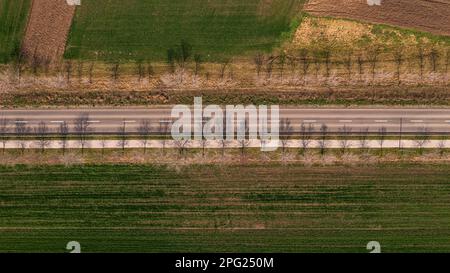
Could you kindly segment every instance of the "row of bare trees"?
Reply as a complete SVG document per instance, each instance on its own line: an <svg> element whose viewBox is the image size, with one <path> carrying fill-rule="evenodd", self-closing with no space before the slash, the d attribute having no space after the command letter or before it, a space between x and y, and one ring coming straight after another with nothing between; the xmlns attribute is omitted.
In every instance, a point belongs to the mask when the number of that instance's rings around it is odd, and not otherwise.
<svg viewBox="0 0 450 273"><path fill-rule="evenodd" d="M27 121L19 120L10 121L4 118L0 120L0 141L2 144L2 150L4 154L7 142L12 140L16 141L17 145L23 153L27 147L26 145L31 138L35 142L37 147L43 152L51 145L53 138L57 139L64 155L68 147L68 142L71 138L76 140L83 154L87 146L88 142L92 137L95 132L88 114L82 114L73 121L72 127L65 121L60 122L56 130L49 127L43 120L33 127L29 126ZM158 127L152 126L151 120L142 120L137 129L137 135L138 135L145 153L152 136L156 135L161 136L163 144L163 150L165 147L166 137L170 129L170 124L167 122L160 122ZM124 151L128 145L131 134L128 130L126 120L117 129L115 133L119 140L117 145ZM104 148L106 144L104 140L103 144Z"/></svg>
<svg viewBox="0 0 450 273"><path fill-rule="evenodd" d="M427 59L430 67L430 72L436 72L439 70L447 74L450 66L450 48L447 49L445 53L441 53L438 49L433 48L428 51L422 46L418 46L416 54L412 56L408 56L405 52L404 48L396 48L390 51L392 59L383 60L381 57L385 50L380 46L375 46L367 49L364 53L356 53L351 50L345 50L340 52L339 56L333 56L331 49L314 50L310 50L303 48L294 53L289 54L282 52L277 55L271 54L266 56L262 53L258 53L254 55L253 62L255 66L256 74L259 78L264 71L268 80L273 77L274 66L278 68L279 78L283 79L286 67L290 69L291 75L300 79L303 85L307 85L307 77L312 73L317 78L320 71L323 71L325 79L329 79L331 72L332 66L341 66L345 69L348 80L351 80L353 71L356 70L359 76L359 80L362 81L367 69L370 74L374 83L378 68L381 62L390 62L395 64L395 80L399 86L401 83L401 72L405 65L415 63L419 71L420 78L422 78L425 72Z"/></svg>
<svg viewBox="0 0 450 273"><path fill-rule="evenodd" d="M325 124L321 124L318 129L311 123L302 123L300 126L300 131L295 135L291 121L288 119L282 119L280 122L280 142L283 154L285 154L288 148L289 143L295 139L299 139L300 152L304 155L307 149L311 148L313 141L316 141L318 147L321 155L325 154L326 150L329 146L330 140L337 138L341 152L344 154L350 149L351 140L356 140L358 143L358 148L365 152L369 150L369 142L371 135L378 143L380 151L380 156L383 156L385 142L388 136L388 132L386 127L381 127L374 133L370 133L368 127L359 130L354 132L352 128L346 125L345 125L338 129L337 136L331 133L328 126ZM413 140L421 155L423 153L424 149L431 139L431 133L428 127L419 127ZM442 155L445 150L445 140L441 140L437 147ZM398 147L400 151L403 151L403 142L400 136Z"/></svg>
<svg viewBox="0 0 450 273"><path fill-rule="evenodd" d="M28 140L33 139L39 149L43 152L51 145L53 136L57 140L64 155L68 147L68 141L72 138L76 140L83 154L94 131L88 114L82 114L75 119L71 128L67 122L61 122L56 130L51 130L45 122L41 121L34 127L28 126L27 122L22 120L9 121L5 119L0 119L0 140L4 154L8 141L14 140L23 154ZM376 133L369 134L369 128L362 128L355 133L351 127L345 125L338 129L337 135L332 134L326 124L322 124L317 128L311 123L301 123L299 132L295 132L290 119L281 119L280 124L280 141L282 153L285 154L289 148L289 144L293 141L299 141L300 153L304 155L309 148L318 148L321 155L325 154L331 140L337 138L342 155L346 153L350 147L351 140L358 140L358 147L366 152L369 148L369 140L371 135L378 142L381 156L383 155L384 144L388 136L386 127L380 127ZM117 145L124 152L128 146L131 134L138 135L145 154L153 136L161 137L164 152L166 147L166 141L170 128L170 122L160 122L158 126L152 126L151 120L142 120L137 128L137 132L129 132L125 121L116 129ZM418 128L414 141L421 155L431 137L430 130L426 127ZM241 155L245 155L250 143L248 122L244 122L242 126L245 126L245 135L237 139ZM190 142L189 140L176 140L174 143L179 152L179 156L185 155ZM202 153L204 157L209 146L209 141L203 137L201 143ZM222 140L220 147L223 155L230 141ZM443 152L446 147L443 141L438 148ZM403 150L402 138L400 138L398 149ZM102 145L104 149L107 141L103 140ZM317 147L312 147L313 142L317 143Z"/></svg>
<svg viewBox="0 0 450 273"><path fill-rule="evenodd" d="M343 67L348 81L352 80L353 72L357 71L359 81L363 81L363 76L369 73L374 84L377 72L382 61L394 64L394 80L399 86L402 82L402 72L406 67L410 68L414 66L418 69L418 75L422 79L428 67L431 73L440 71L447 74L450 66L450 47L443 51L436 48L427 49L422 45L418 45L415 53L411 54L405 53L405 48L397 47L389 50L390 58L385 60L383 57L388 50L379 45L369 47L365 52L355 52L351 50L341 50L338 55L328 48L317 50L313 50L304 48L287 53L283 51L277 54L270 54L256 53L253 58L253 62L257 77L261 79L263 72L266 79L273 79L274 71L278 71L278 78L282 80L287 76L286 70L290 70L290 74L295 84L307 85L308 76L313 75L317 78L321 72L327 81L331 75L333 67ZM188 63L192 63L192 71L196 78L201 73L205 59L201 54L194 54L192 45L183 39L178 45L167 50L167 64L169 73L174 74L178 67L182 83L184 74L187 69ZM63 76L67 84L71 84L75 77L80 82L87 77L89 84L94 84L95 61L85 61L81 59L75 60L68 59L60 63L52 65L56 68L58 74ZM29 57L19 54L15 59L12 66L14 73L19 82L27 68L35 77L43 73L48 76L50 69L50 61L42 60L34 56ZM146 78L150 81L156 74L152 61L140 59L135 62L135 74L139 83ZM109 61L108 68L112 82L116 83L124 72L121 60ZM228 70L231 79L233 75L231 58L224 58L219 62L220 66L218 73L220 79L224 79ZM209 80L210 72L205 74Z"/></svg>

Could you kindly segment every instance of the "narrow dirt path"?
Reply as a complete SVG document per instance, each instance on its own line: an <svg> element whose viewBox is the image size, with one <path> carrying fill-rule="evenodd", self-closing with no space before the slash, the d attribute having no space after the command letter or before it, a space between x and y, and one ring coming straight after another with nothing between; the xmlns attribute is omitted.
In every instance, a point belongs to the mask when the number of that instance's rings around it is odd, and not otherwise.
<svg viewBox="0 0 450 273"><path fill-rule="evenodd" d="M33 0L32 8L26 31L22 45L22 49L28 58L37 57L40 61L49 60L52 62L59 59L63 56L67 40L73 17L75 13L75 6L69 6L65 0Z"/></svg>

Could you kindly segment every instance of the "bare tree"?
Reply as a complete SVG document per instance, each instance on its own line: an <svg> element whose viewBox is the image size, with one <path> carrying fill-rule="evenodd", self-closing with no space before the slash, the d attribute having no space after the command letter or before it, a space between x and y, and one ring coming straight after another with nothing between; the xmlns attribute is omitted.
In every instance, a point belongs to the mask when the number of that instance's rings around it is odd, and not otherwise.
<svg viewBox="0 0 450 273"><path fill-rule="evenodd" d="M439 141L438 146L439 154L442 158L444 156L446 147L446 140L442 139L444 140Z"/></svg>
<svg viewBox="0 0 450 273"><path fill-rule="evenodd" d="M280 142L282 146L282 151L283 155L285 155L289 142L292 137L293 132L293 128L291 124L291 120L288 118L284 118L280 120Z"/></svg>
<svg viewBox="0 0 450 273"><path fill-rule="evenodd" d="M89 135L92 131L90 127L90 121L89 116L86 112L82 114L74 120L74 132L77 137L78 141L79 144L81 148L82 154L84 154L84 150L87 144L88 138Z"/></svg>
<svg viewBox="0 0 450 273"><path fill-rule="evenodd" d="M436 72L438 68L439 51L436 48L432 48L429 54L430 61L431 67L433 72Z"/></svg>
<svg viewBox="0 0 450 273"><path fill-rule="evenodd" d="M364 59L361 54L359 54L356 61L357 61L358 67L359 80L360 82L362 81L362 77L364 73L364 61L365 63Z"/></svg>
<svg viewBox="0 0 450 273"><path fill-rule="evenodd" d="M64 69L66 76L66 83L69 84L70 84L71 80L72 70L72 61L70 60L66 60L64 67Z"/></svg>
<svg viewBox="0 0 450 273"><path fill-rule="evenodd" d="M41 65L41 60L37 54L37 47L36 47L32 57L31 60L31 68L32 72L35 77L39 75L39 68Z"/></svg>
<svg viewBox="0 0 450 273"><path fill-rule="evenodd" d="M112 63L111 70L111 77L114 83L119 79L120 73L120 64L121 63L117 62L113 64Z"/></svg>
<svg viewBox="0 0 450 273"><path fill-rule="evenodd" d="M242 121L240 125L239 123L240 129L238 132L237 139L240 151L241 151L241 156L244 156L246 151L246 148L250 145L249 132L249 122L247 121Z"/></svg>
<svg viewBox="0 0 450 273"><path fill-rule="evenodd" d="M193 49L192 45L187 42L187 41L183 39L177 47L177 49L175 52L175 58L177 61L180 67L184 70L185 66L186 63L191 56L192 54L192 49Z"/></svg>
<svg viewBox="0 0 450 273"><path fill-rule="evenodd" d="M313 54L312 62L314 65L315 77L317 81L318 77L318 76L321 69L321 55L320 51L315 50Z"/></svg>
<svg viewBox="0 0 450 273"><path fill-rule="evenodd" d="M302 154L304 155L309 147L312 141L312 135L314 131L314 127L313 124L309 123L307 127L303 122L301 125L300 132L301 138Z"/></svg>
<svg viewBox="0 0 450 273"><path fill-rule="evenodd" d="M202 64L203 60L202 56L199 54L195 54L194 57L195 67L195 71L194 72L196 78L199 74L202 68Z"/></svg>
<svg viewBox="0 0 450 273"><path fill-rule="evenodd" d="M363 152L367 152L368 147L369 149L368 143L369 128L364 128L360 130L359 135L359 145Z"/></svg>
<svg viewBox="0 0 450 273"><path fill-rule="evenodd" d="M291 81L294 82L295 80L296 73L297 61L295 57L289 56L288 55L287 60L288 64L290 68L291 74Z"/></svg>
<svg viewBox="0 0 450 273"><path fill-rule="evenodd" d="M101 140L101 145L102 151L101 149L102 159L104 158L104 157L107 144L107 140L106 137L102 137Z"/></svg>
<svg viewBox="0 0 450 273"><path fill-rule="evenodd" d="M347 77L349 83L351 80L352 72L353 62L352 57L353 53L350 49L349 51L347 51L343 59L343 63L345 67L347 72Z"/></svg>
<svg viewBox="0 0 450 273"><path fill-rule="evenodd" d="M138 78L138 82L141 83L143 78L144 78L145 74L145 71L144 66L142 62L143 61L138 61L136 65L136 67Z"/></svg>
<svg viewBox="0 0 450 273"><path fill-rule="evenodd" d="M225 155L225 151L227 147L228 141L224 138L223 137L220 141L222 154L222 159Z"/></svg>
<svg viewBox="0 0 450 273"><path fill-rule="evenodd" d="M403 48L397 48L394 52L393 54L395 63L396 63L396 80L398 85L402 84L401 83L401 69L403 62Z"/></svg>
<svg viewBox="0 0 450 273"><path fill-rule="evenodd" d="M320 138L318 139L318 143L320 151L320 154L323 156L327 147L328 143L327 136L328 138L328 127L326 124L322 124L320 128Z"/></svg>
<svg viewBox="0 0 450 273"><path fill-rule="evenodd" d="M84 64L82 60L80 58L77 62L77 74L78 80L81 84L82 81L83 75Z"/></svg>
<svg viewBox="0 0 450 273"><path fill-rule="evenodd" d="M122 152L124 155L126 147L128 146L128 135L126 125L128 124L124 121L121 126L120 125L117 129L117 133L119 137L119 140L117 145L122 149Z"/></svg>
<svg viewBox="0 0 450 273"><path fill-rule="evenodd" d="M139 127L138 128L138 132L140 136L140 140L142 145L144 149L144 154L146 154L146 152L149 140L150 140L152 130L151 123L149 120L142 120Z"/></svg>
<svg viewBox="0 0 450 273"><path fill-rule="evenodd" d="M202 157L204 158L206 154L206 149L209 142L206 138L203 137L201 141L202 153Z"/></svg>
<svg viewBox="0 0 450 273"><path fill-rule="evenodd" d="M286 55L284 51L283 51L279 54L278 58L278 62L280 74L280 79L283 80L284 72L286 61Z"/></svg>
<svg viewBox="0 0 450 273"><path fill-rule="evenodd" d="M17 138L17 143L21 151L22 155L24 154L26 148L26 144L27 136L30 132L31 130L28 126L26 122L22 120L17 120L15 123L15 134Z"/></svg>
<svg viewBox="0 0 450 273"><path fill-rule="evenodd" d="M89 84L92 84L93 82L93 78L94 64L95 66L94 62L91 62L88 69Z"/></svg>
<svg viewBox="0 0 450 273"><path fill-rule="evenodd" d="M0 140L2 143L2 151L3 155L5 153L6 145L9 139L8 134L10 129L9 128L9 122L7 119L3 118L0 121Z"/></svg>
<svg viewBox="0 0 450 273"><path fill-rule="evenodd" d="M253 59L256 69L257 76L259 77L263 66L265 57L264 56L262 53L257 53L254 57L254 59Z"/></svg>
<svg viewBox="0 0 450 273"><path fill-rule="evenodd" d="M417 54L419 69L420 73L420 77L422 80L423 76L425 67L425 51L423 47L423 45L419 44L417 48Z"/></svg>
<svg viewBox="0 0 450 273"><path fill-rule="evenodd" d="M324 61L325 67L325 75L327 82L330 77L331 71L332 60L331 59L331 50L327 48L325 49L324 49L322 54L323 54Z"/></svg>
<svg viewBox="0 0 450 273"><path fill-rule="evenodd" d="M376 70L378 64L380 52L381 51L379 46L375 46L375 47L369 49L367 55L367 61L369 62L371 70L372 78L372 84L376 83L375 82Z"/></svg>
<svg viewBox="0 0 450 273"><path fill-rule="evenodd" d="M383 153L384 143L386 139L387 133L387 131L386 127L381 127L378 131L378 142L380 146L380 156L383 156Z"/></svg>
<svg viewBox="0 0 450 273"><path fill-rule="evenodd" d="M231 63L231 59L228 58L224 59L221 63L220 72L220 76L221 80L224 80L225 76L225 73L227 68L230 64Z"/></svg>
<svg viewBox="0 0 450 273"><path fill-rule="evenodd" d="M341 148L342 154L345 154L347 149L350 148L350 143L349 136L350 136L352 132L352 128L345 125L341 128L339 128L339 132L340 136L339 143Z"/></svg>
<svg viewBox="0 0 450 273"><path fill-rule="evenodd" d="M23 73L25 72L26 64L26 57L22 51L20 51L16 58L14 58L13 66L14 76L12 77L17 77L17 80L20 85Z"/></svg>
<svg viewBox="0 0 450 273"><path fill-rule="evenodd" d="M303 81L303 85L306 85L308 72L310 64L309 56L308 58L309 53L307 49L301 49L299 53L299 57L301 64Z"/></svg>
<svg viewBox="0 0 450 273"><path fill-rule="evenodd" d="M430 132L429 128L425 127L422 127L418 129L418 132L416 137L414 140L414 141L416 145L419 149L419 154L421 155L423 154L423 150L426 144L428 144L430 140Z"/></svg>
<svg viewBox="0 0 450 273"><path fill-rule="evenodd" d="M450 61L450 48L447 48L445 62L445 72L447 75L449 71Z"/></svg>
<svg viewBox="0 0 450 273"><path fill-rule="evenodd" d="M45 57L45 59L44 57L42 61L42 65L44 72L45 76L48 76L50 68L51 61L49 57Z"/></svg>
<svg viewBox="0 0 450 273"><path fill-rule="evenodd" d="M274 62L275 62L277 58L273 56L269 56L266 61L265 64L265 70L267 79L271 79L273 71Z"/></svg>
<svg viewBox="0 0 450 273"><path fill-rule="evenodd" d="M179 156L183 156L186 157L186 153L188 145L190 141L189 139L178 139L180 140L175 140L174 143L179 152Z"/></svg>
<svg viewBox="0 0 450 273"><path fill-rule="evenodd" d="M167 134L168 134L171 122L165 121L160 121L159 126L159 132L162 137L162 142L163 146L162 151L163 149L163 154L165 153L166 143Z"/></svg>
<svg viewBox="0 0 450 273"><path fill-rule="evenodd" d="M150 81L154 75L155 73L154 68L153 70L153 66L151 62L148 62L147 65L147 73L149 83Z"/></svg>
<svg viewBox="0 0 450 273"><path fill-rule="evenodd" d="M67 148L69 132L69 127L67 123L67 122L63 121L65 122L60 123L58 130L58 132L60 140L60 145L62 149L63 154L64 156Z"/></svg>
<svg viewBox="0 0 450 273"><path fill-rule="evenodd" d="M50 141L48 137L49 132L49 128L47 126L45 122L41 121L42 122L39 122L38 126L34 128L34 132L37 138L36 143L39 148L41 151L41 153L44 153L46 148L50 145Z"/></svg>
<svg viewBox="0 0 450 273"><path fill-rule="evenodd" d="M169 72L172 74L176 73L175 72L175 63L176 53L174 49L172 48L171 48L167 50L167 63L169 68Z"/></svg>

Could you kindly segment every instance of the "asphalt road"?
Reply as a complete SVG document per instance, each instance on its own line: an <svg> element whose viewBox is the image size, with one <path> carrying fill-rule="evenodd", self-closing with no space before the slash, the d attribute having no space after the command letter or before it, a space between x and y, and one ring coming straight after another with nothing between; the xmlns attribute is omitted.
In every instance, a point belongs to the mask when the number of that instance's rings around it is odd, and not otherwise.
<svg viewBox="0 0 450 273"><path fill-rule="evenodd" d="M289 119L294 130L299 132L300 124L313 124L317 132L322 124L326 124L331 132L338 132L344 125L355 133L366 128L371 132L377 132L381 127L385 127L388 133L415 133L424 128L435 134L444 133L450 133L450 109L350 109L321 109L284 108L279 111L282 119ZM125 122L128 133L135 132L142 120L146 119L151 121L153 128L157 128L162 124L168 123L171 119L170 115L171 107L154 108L106 109L81 109L59 110L6 110L0 111L0 119L7 119L11 128L16 123L23 123L33 128L41 121L45 122L49 128L56 130L61 122L66 122L72 127L75 119L84 113L88 113L90 127L97 133L115 133Z"/></svg>

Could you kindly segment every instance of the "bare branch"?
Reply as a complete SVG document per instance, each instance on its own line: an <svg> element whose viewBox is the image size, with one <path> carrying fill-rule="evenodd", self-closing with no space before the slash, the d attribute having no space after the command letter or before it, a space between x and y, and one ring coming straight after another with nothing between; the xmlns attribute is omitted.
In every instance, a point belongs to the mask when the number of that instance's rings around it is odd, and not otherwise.
<svg viewBox="0 0 450 273"><path fill-rule="evenodd" d="M69 131L69 127L67 123L67 122L63 121L65 122L61 123L58 129L58 132L60 140L60 145L62 149L64 155L67 148L68 139Z"/></svg>
<svg viewBox="0 0 450 273"><path fill-rule="evenodd" d="M81 148L83 155L86 144L87 144L88 136L92 131L90 127L90 121L88 113L84 113L75 119L74 124L74 132L78 139L79 144Z"/></svg>
<svg viewBox="0 0 450 273"><path fill-rule="evenodd" d="M3 155L5 153L6 145L6 144L9 139L8 134L10 130L8 126L9 126L9 120L2 118L0 121L0 140L2 143L2 151Z"/></svg>
<svg viewBox="0 0 450 273"><path fill-rule="evenodd" d="M21 150L22 155L23 155L26 148L26 137L31 131L26 122L22 120L17 120L15 124L15 134L17 138L17 143L18 145Z"/></svg>
<svg viewBox="0 0 450 273"><path fill-rule="evenodd" d="M34 128L35 135L37 136L37 140L36 142L41 151L41 153L44 153L45 149L50 145L50 140L48 139L49 129L46 124L45 122L41 121L36 128Z"/></svg>
<svg viewBox="0 0 450 273"><path fill-rule="evenodd" d="M140 140L142 145L144 149L144 154L146 153L147 147L150 137L152 129L150 120L142 120L139 127L138 128L138 132L140 136L141 140Z"/></svg>

